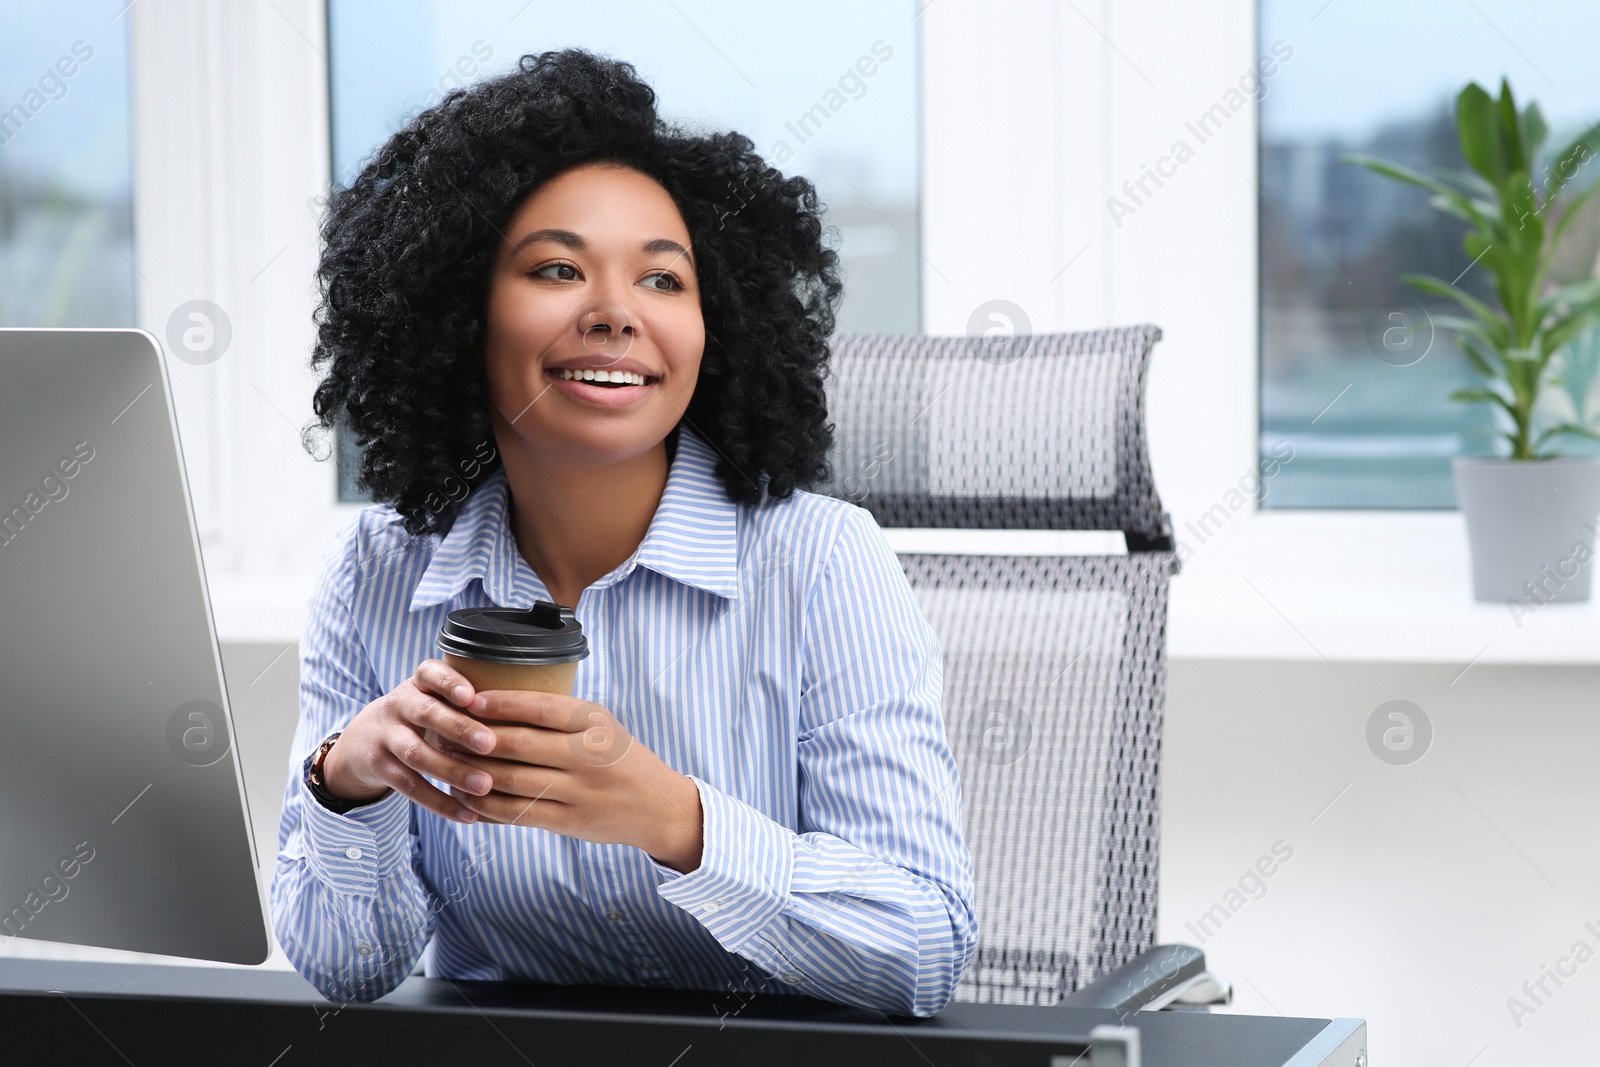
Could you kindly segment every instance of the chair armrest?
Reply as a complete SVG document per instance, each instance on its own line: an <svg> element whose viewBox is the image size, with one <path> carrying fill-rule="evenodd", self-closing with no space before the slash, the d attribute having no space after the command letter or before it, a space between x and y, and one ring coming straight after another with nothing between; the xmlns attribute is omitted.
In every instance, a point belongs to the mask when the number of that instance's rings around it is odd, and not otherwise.
<svg viewBox="0 0 1600 1067"><path fill-rule="evenodd" d="M1100 977L1069 995L1058 1003L1063 1007L1123 1010L1156 1010L1177 999L1185 990L1209 980L1203 951L1195 947L1181 944L1157 945L1122 966Z"/></svg>

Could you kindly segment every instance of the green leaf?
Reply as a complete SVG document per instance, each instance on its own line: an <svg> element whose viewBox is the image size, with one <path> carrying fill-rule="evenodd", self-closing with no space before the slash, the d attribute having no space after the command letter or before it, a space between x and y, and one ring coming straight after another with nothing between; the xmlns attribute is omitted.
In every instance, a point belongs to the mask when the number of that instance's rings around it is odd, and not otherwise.
<svg viewBox="0 0 1600 1067"><path fill-rule="evenodd" d="M1587 201L1600 191L1600 179L1573 196L1562 207L1562 213L1553 230L1549 243L1551 251L1558 245L1567 228L1578 215ZM1545 209L1549 211L1549 200Z"/></svg>
<svg viewBox="0 0 1600 1067"><path fill-rule="evenodd" d="M1493 365L1489 354L1491 350L1471 336L1461 336L1458 340L1459 346L1473 368L1483 378L1492 380L1498 377L1499 373Z"/></svg>
<svg viewBox="0 0 1600 1067"><path fill-rule="evenodd" d="M1492 210L1494 206L1482 201L1475 202L1443 181L1400 164L1374 157L1360 154L1348 154L1340 157L1340 162L1361 166L1384 177L1428 190L1450 203L1454 209L1451 213L1473 221L1480 226L1484 225L1482 208Z"/></svg>
<svg viewBox="0 0 1600 1067"><path fill-rule="evenodd" d="M1464 203L1461 197L1450 198L1440 195L1434 195L1427 201L1429 206L1439 211L1462 219L1470 223L1479 224L1483 222L1481 215L1474 211L1470 204Z"/></svg>
<svg viewBox="0 0 1600 1067"><path fill-rule="evenodd" d="M1483 233L1476 231L1468 231L1463 237L1463 249L1470 258L1468 269L1480 262L1496 249L1496 243ZM1498 239L1503 247L1508 245L1503 236ZM1498 207L1494 207L1493 213L1498 214Z"/></svg>
<svg viewBox="0 0 1600 1067"><path fill-rule="evenodd" d="M1593 440L1600 441L1600 433L1590 428L1571 423L1563 423L1548 428L1538 435L1532 445L1536 450L1547 440L1553 436L1564 435L1580 436Z"/></svg>
<svg viewBox="0 0 1600 1067"><path fill-rule="evenodd" d="M1482 321L1451 315L1435 314L1430 316L1434 326L1455 331L1461 341L1471 339L1488 351L1496 351L1505 346L1505 337L1503 328L1496 332L1491 332Z"/></svg>
<svg viewBox="0 0 1600 1067"><path fill-rule="evenodd" d="M1533 312L1538 289L1542 281L1544 224L1530 179L1525 170L1518 170L1507 176L1505 184L1504 218L1507 225L1505 236L1507 251L1494 266L1497 293L1508 318L1513 325L1513 337L1518 346L1530 344L1537 325Z"/></svg>
<svg viewBox="0 0 1600 1067"><path fill-rule="evenodd" d="M1555 157L1549 168L1549 177L1546 187L1546 200L1554 200L1565 185L1575 177L1583 165L1600 153L1600 122L1597 122L1571 140Z"/></svg>
<svg viewBox="0 0 1600 1067"><path fill-rule="evenodd" d="M1465 87L1458 96L1456 109L1458 138L1465 161L1496 189L1501 188L1510 170L1495 105L1488 93L1474 82Z"/></svg>
<svg viewBox="0 0 1600 1067"><path fill-rule="evenodd" d="M1540 384L1547 362L1537 350L1528 355L1521 354L1524 350L1512 349L1505 353L1505 380L1510 387L1518 409L1530 412L1538 395Z"/></svg>
<svg viewBox="0 0 1600 1067"><path fill-rule="evenodd" d="M1429 315L1434 326L1452 330L1462 334L1470 334L1485 343L1494 343L1488 335L1484 324L1477 319L1442 313Z"/></svg>
<svg viewBox="0 0 1600 1067"><path fill-rule="evenodd" d="M1590 278L1560 287L1539 300L1536 309L1541 322L1553 314L1581 314L1592 308L1600 307L1600 278ZM1563 306L1567 309L1564 313L1560 310Z"/></svg>
<svg viewBox="0 0 1600 1067"><path fill-rule="evenodd" d="M1445 297L1457 301L1487 326L1498 326L1503 333L1505 329L1505 323L1503 317L1482 301L1456 286L1429 275L1409 273L1401 275L1401 280L1424 292Z"/></svg>
<svg viewBox="0 0 1600 1067"><path fill-rule="evenodd" d="M1590 308L1589 310L1568 315L1559 319L1543 333L1541 340L1541 351L1547 357L1565 345L1598 319L1600 319L1600 308Z"/></svg>
<svg viewBox="0 0 1600 1067"><path fill-rule="evenodd" d="M1508 79L1502 77L1498 111L1498 127L1500 131L1508 172L1530 169L1524 150L1520 117L1515 105Z"/></svg>
<svg viewBox="0 0 1600 1067"><path fill-rule="evenodd" d="M1442 180L1447 179L1457 184L1464 192L1481 197L1497 196L1499 192L1480 176L1469 169L1448 168L1436 171L1435 176Z"/></svg>
<svg viewBox="0 0 1600 1067"><path fill-rule="evenodd" d="M1488 389L1474 389L1458 388L1449 394L1448 399L1458 401L1474 402L1481 401L1496 403L1515 418L1515 410L1511 403L1498 392Z"/></svg>
<svg viewBox="0 0 1600 1067"><path fill-rule="evenodd" d="M1561 349L1561 369L1558 382L1568 395L1580 423L1589 424L1589 400L1595 380L1600 374L1600 325L1592 324Z"/></svg>
<svg viewBox="0 0 1600 1067"><path fill-rule="evenodd" d="M1531 101L1524 110L1522 122L1525 159L1531 165L1535 161L1548 135L1548 126L1537 103Z"/></svg>

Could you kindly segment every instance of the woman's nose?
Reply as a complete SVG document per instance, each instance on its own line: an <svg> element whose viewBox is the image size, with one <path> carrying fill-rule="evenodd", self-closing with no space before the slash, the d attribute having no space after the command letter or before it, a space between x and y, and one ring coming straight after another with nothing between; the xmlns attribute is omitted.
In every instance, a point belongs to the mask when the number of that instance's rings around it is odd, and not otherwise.
<svg viewBox="0 0 1600 1067"><path fill-rule="evenodd" d="M636 331L632 319L621 305L613 301L606 300L591 304L579 312L576 325L585 354L600 355L613 359L621 359L630 347Z"/></svg>

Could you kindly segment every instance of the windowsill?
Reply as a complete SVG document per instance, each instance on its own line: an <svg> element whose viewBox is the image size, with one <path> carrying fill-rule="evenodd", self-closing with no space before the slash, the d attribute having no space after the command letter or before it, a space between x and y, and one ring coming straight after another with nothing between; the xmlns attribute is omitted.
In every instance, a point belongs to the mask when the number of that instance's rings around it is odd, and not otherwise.
<svg viewBox="0 0 1600 1067"><path fill-rule="evenodd" d="M1303 512L1242 513L1203 543L1190 532L1179 538L1193 550L1172 585L1167 650L1173 659L1251 659L1469 663L1600 664L1600 611L1594 603L1544 605L1516 620L1504 604L1479 604L1472 599L1466 538L1461 516L1455 512ZM293 643L301 632L314 575L209 575L219 638L225 642ZM886 539L897 551L1121 552L1120 535L1095 533L886 530Z"/></svg>
<svg viewBox="0 0 1600 1067"><path fill-rule="evenodd" d="M1212 539L1199 543L1191 531L1182 538L1194 549L1172 587L1168 641L1169 657L1188 659L1272 659L1458 663L1600 664L1600 613L1594 602L1541 605L1516 618L1506 604L1479 603L1472 598L1470 564L1464 521L1459 512L1287 511L1241 514Z"/></svg>

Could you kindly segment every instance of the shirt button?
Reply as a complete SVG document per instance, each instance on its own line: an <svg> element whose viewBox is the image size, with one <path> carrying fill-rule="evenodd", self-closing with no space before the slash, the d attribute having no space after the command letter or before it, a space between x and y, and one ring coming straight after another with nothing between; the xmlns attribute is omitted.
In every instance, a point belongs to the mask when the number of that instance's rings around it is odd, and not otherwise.
<svg viewBox="0 0 1600 1067"><path fill-rule="evenodd" d="M357 943L356 947L359 954L363 956L367 956L371 954L372 950L370 945L365 940Z"/></svg>
<svg viewBox="0 0 1600 1067"><path fill-rule="evenodd" d="M795 972L787 972L781 976L785 982L791 984L798 984L803 981L803 976Z"/></svg>
<svg viewBox="0 0 1600 1067"><path fill-rule="evenodd" d="M639 967L643 970L653 970L657 968L657 962L653 959L644 958L637 961Z"/></svg>
<svg viewBox="0 0 1600 1067"><path fill-rule="evenodd" d="M357 860L361 859L363 855L363 851L360 847L354 846L350 846L345 851L346 856L352 860Z"/></svg>
<svg viewBox="0 0 1600 1067"><path fill-rule="evenodd" d="M720 910L721 906L720 900L712 899L704 902L701 907L702 914L712 914Z"/></svg>
<svg viewBox="0 0 1600 1067"><path fill-rule="evenodd" d="M608 908L604 913L606 920L615 921L621 919L621 912L615 908Z"/></svg>

